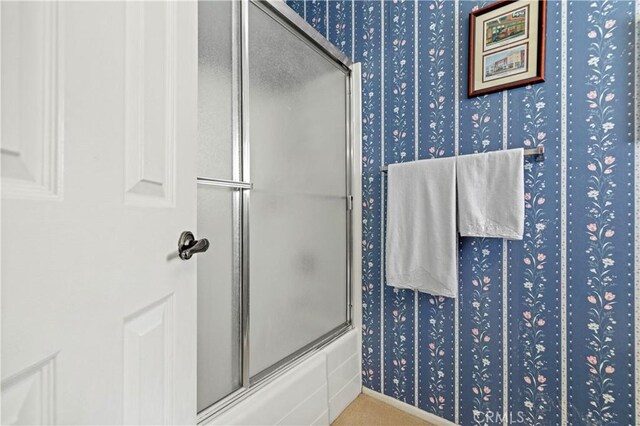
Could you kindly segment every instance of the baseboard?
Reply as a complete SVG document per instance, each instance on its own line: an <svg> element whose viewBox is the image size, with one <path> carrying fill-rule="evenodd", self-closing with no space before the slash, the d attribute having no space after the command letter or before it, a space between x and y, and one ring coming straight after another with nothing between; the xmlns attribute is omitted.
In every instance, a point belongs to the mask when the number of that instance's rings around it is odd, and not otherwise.
<svg viewBox="0 0 640 426"><path fill-rule="evenodd" d="M455 426L455 423L431 413L422 410L414 406L395 399L386 395L377 392L364 387L362 389L362 393L368 396L375 398L409 414L419 418L437 426Z"/></svg>

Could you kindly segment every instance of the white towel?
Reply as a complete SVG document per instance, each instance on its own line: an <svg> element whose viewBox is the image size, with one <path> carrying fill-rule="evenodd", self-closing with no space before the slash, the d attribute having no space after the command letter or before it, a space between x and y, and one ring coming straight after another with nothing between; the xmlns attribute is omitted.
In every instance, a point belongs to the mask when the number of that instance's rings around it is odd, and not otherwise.
<svg viewBox="0 0 640 426"><path fill-rule="evenodd" d="M508 150L462 156L458 157L457 172L458 207L459 221L459 232L461 236L490 237L518 240L523 239L524 223L524 202L523 149Z"/></svg>
<svg viewBox="0 0 640 426"><path fill-rule="evenodd" d="M456 161L455 157L435 159L388 165L387 237L386 244L387 284L394 287L418 290L429 294L456 297L457 292L456 208L455 187Z"/></svg>

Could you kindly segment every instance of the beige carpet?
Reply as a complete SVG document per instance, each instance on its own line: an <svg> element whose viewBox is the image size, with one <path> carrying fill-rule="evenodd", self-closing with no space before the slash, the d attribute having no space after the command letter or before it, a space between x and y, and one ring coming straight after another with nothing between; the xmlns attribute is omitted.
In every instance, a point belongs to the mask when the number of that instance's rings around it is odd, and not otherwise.
<svg viewBox="0 0 640 426"><path fill-rule="evenodd" d="M417 417L411 415L383 402L361 393L356 400L352 402L332 424L332 426L429 426L431 424Z"/></svg>

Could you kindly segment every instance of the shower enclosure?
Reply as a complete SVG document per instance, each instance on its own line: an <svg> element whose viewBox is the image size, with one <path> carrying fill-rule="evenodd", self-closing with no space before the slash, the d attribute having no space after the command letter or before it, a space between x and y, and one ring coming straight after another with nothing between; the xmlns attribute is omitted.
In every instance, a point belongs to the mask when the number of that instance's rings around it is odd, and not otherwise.
<svg viewBox="0 0 640 426"><path fill-rule="evenodd" d="M198 256L198 408L200 422L226 408L278 374L297 359L343 333L351 326L350 300L351 268L351 177L353 118L351 97L354 74L350 60L279 0L266 2L244 1L200 1L199 6L199 110L198 235L209 238L211 248Z"/></svg>

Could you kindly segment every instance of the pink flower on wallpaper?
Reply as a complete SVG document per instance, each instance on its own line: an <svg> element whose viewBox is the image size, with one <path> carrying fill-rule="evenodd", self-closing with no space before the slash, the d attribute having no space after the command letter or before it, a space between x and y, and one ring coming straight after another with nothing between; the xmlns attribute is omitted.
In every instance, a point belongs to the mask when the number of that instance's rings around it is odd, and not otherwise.
<svg viewBox="0 0 640 426"><path fill-rule="evenodd" d="M545 254L541 253L539 253L537 257L538 261L544 261L546 258Z"/></svg>
<svg viewBox="0 0 640 426"><path fill-rule="evenodd" d="M483 277L483 281L486 285L487 284L491 281L490 277L486 276Z"/></svg>
<svg viewBox="0 0 640 426"><path fill-rule="evenodd" d="M525 264L529 265L531 264L531 260L527 257L526 256L523 260Z"/></svg>
<svg viewBox="0 0 640 426"><path fill-rule="evenodd" d="M588 169L588 170L592 171L596 171L597 167L594 163L590 163L590 165L589 163L587 167Z"/></svg>
<svg viewBox="0 0 640 426"><path fill-rule="evenodd" d="M593 30L588 33L588 37L593 39L594 38L597 36L597 33Z"/></svg>
<svg viewBox="0 0 640 426"><path fill-rule="evenodd" d="M613 100L615 98L615 94L613 93L608 93L605 97L605 101L609 102Z"/></svg>
<svg viewBox="0 0 640 426"><path fill-rule="evenodd" d="M478 281L474 279L473 281L472 279L472 283L474 286L478 286Z"/></svg>
<svg viewBox="0 0 640 426"><path fill-rule="evenodd" d="M540 197L537 202L538 204L539 205L545 204L543 203L547 200L544 197Z"/></svg>
<svg viewBox="0 0 640 426"><path fill-rule="evenodd" d="M483 342L489 342L490 340L490 336L486 335L488 336L484 336L483 340L485 341Z"/></svg>
<svg viewBox="0 0 640 426"><path fill-rule="evenodd" d="M616 22L616 20L611 19L606 21L605 26L606 29L612 29Z"/></svg>
<svg viewBox="0 0 640 426"><path fill-rule="evenodd" d="M530 377L526 376L525 375L524 380L527 384L531 384L531 381Z"/></svg>
<svg viewBox="0 0 640 426"><path fill-rule="evenodd" d="M605 292L604 298L608 301L612 301L615 299L616 295L610 292Z"/></svg>
<svg viewBox="0 0 640 426"><path fill-rule="evenodd" d="M488 386L484 386L483 390L485 394L489 394L491 391L491 390Z"/></svg>
<svg viewBox="0 0 640 426"><path fill-rule="evenodd" d="M587 225L587 229L591 232L595 232L597 230L597 226L593 223Z"/></svg>
<svg viewBox="0 0 640 426"><path fill-rule="evenodd" d="M471 118L472 118L473 121L477 121L479 119L479 115L476 113L474 113Z"/></svg>
<svg viewBox="0 0 640 426"><path fill-rule="evenodd" d="M611 374L615 372L615 368L612 366L608 366L605 368L605 372L608 374Z"/></svg>
<svg viewBox="0 0 640 426"><path fill-rule="evenodd" d="M597 96L597 92L593 90L587 93L587 97L592 100L596 98Z"/></svg>
<svg viewBox="0 0 640 426"><path fill-rule="evenodd" d="M537 137L539 140L543 140L546 136L546 133L544 132L539 132L537 136Z"/></svg>
<svg viewBox="0 0 640 426"><path fill-rule="evenodd" d="M597 298L596 300L595 296L591 295L587 297L587 299L591 304L595 304L597 302Z"/></svg>
<svg viewBox="0 0 640 426"><path fill-rule="evenodd" d="M523 314L524 318L529 319L531 319L531 313L528 311L527 311L523 312Z"/></svg>
<svg viewBox="0 0 640 426"><path fill-rule="evenodd" d="M429 348L432 350L436 349L435 348L435 344L432 342L433 343L429 343Z"/></svg>
<svg viewBox="0 0 640 426"><path fill-rule="evenodd" d="M435 147L434 148L433 146L429 148L429 152L432 154L435 153L436 150Z"/></svg>
<svg viewBox="0 0 640 426"><path fill-rule="evenodd" d="M525 146L529 146L531 145L531 141L529 139L525 139L523 142Z"/></svg>
<svg viewBox="0 0 640 426"><path fill-rule="evenodd" d="M429 54L432 55L436 54L435 53L435 49L433 48L432 48L429 50Z"/></svg>
<svg viewBox="0 0 640 426"><path fill-rule="evenodd" d="M526 194L525 192L524 199L528 201L531 200L531 193L527 192Z"/></svg>
<svg viewBox="0 0 640 426"><path fill-rule="evenodd" d="M545 324L545 320L543 319L539 319L537 323L539 327L540 326L543 326Z"/></svg>
<svg viewBox="0 0 640 426"><path fill-rule="evenodd" d="M605 232L605 236L609 238L613 236L615 234L614 230L613 230L610 229Z"/></svg>
<svg viewBox="0 0 640 426"><path fill-rule="evenodd" d="M587 359L588 363L592 365L596 365L597 363L597 358L595 356L591 355L592 356L588 356Z"/></svg>
<svg viewBox="0 0 640 426"><path fill-rule="evenodd" d="M438 100L439 102L443 102L445 99L445 97L443 96L439 96Z"/></svg>
<svg viewBox="0 0 640 426"><path fill-rule="evenodd" d="M392 313L393 316L396 317L398 316L398 311L396 310L395 309Z"/></svg>
<svg viewBox="0 0 640 426"><path fill-rule="evenodd" d="M615 161L615 157L611 156L606 156L604 160L604 161L606 165L610 165L614 163Z"/></svg>
<svg viewBox="0 0 640 426"><path fill-rule="evenodd" d="M444 356L445 353L444 350L440 350L438 354L440 355L438 356Z"/></svg>
<svg viewBox="0 0 640 426"><path fill-rule="evenodd" d="M546 380L545 376L541 375L538 375L538 382L541 383L545 383L546 381Z"/></svg>
<svg viewBox="0 0 640 426"><path fill-rule="evenodd" d="M475 336L477 336L479 332L478 328L473 328L472 330L472 334Z"/></svg>
<svg viewBox="0 0 640 426"><path fill-rule="evenodd" d="M484 121L484 123L488 123L490 120L490 116L485 116Z"/></svg>
<svg viewBox="0 0 640 426"><path fill-rule="evenodd" d="M472 387L472 391L476 394L479 394L479 391L477 387Z"/></svg>

